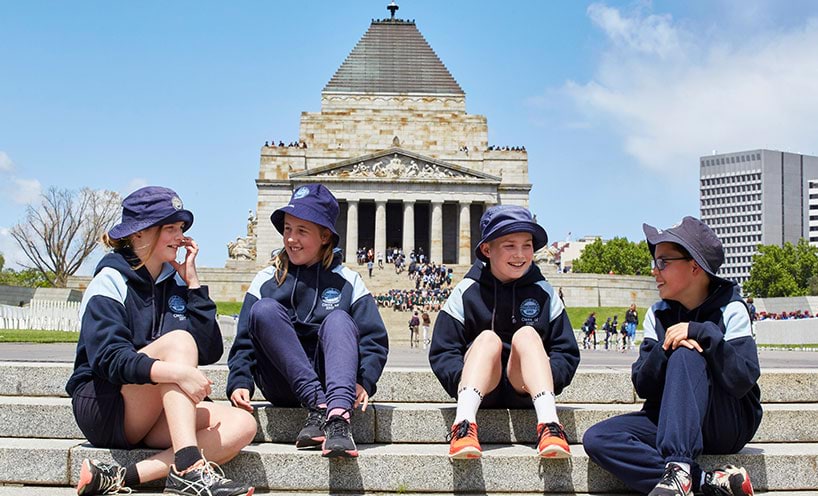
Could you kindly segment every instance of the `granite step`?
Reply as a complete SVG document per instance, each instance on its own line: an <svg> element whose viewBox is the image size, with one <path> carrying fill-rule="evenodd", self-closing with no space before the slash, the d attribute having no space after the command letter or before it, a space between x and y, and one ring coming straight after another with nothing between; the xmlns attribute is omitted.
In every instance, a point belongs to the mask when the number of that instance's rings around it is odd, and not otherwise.
<svg viewBox="0 0 818 496"><path fill-rule="evenodd" d="M442 443L448 433L455 416L455 406L429 403L375 403L366 412L356 411L353 424L353 435L358 443ZM52 439L84 439L73 418L69 398L6 397L0 397L0 437ZM763 443L818 442L818 404L766 404L764 418L752 442ZM536 418L533 410L481 409L477 415L481 441L488 443L518 443L533 444L536 439ZM570 443L579 443L587 429L606 418L638 410L640 406L636 404L559 404L558 412ZM297 408L278 408L265 403L256 403L255 415L259 426L255 442L292 443L304 420L304 410Z"/></svg>
<svg viewBox="0 0 818 496"><path fill-rule="evenodd" d="M69 363L0 362L0 396L66 396L64 386L74 367ZM631 384L630 369L618 368L587 368L578 370L574 380L556 400L560 403L633 403L638 401ZM387 368L378 384L378 390L373 399L381 402L430 403L448 403L452 400L440 385L431 370L412 368ZM760 382L764 403L818 403L818 368L800 369L763 369ZM227 368L224 364L201 367L214 382L212 399L225 399ZM257 392L256 400L263 399Z"/></svg>
<svg viewBox="0 0 818 496"><path fill-rule="evenodd" d="M15 496L36 494L40 496L76 496L76 489L71 487L37 486L12 484L7 486L0 485L0 496ZM815 491L785 491L763 492L755 491L755 496L815 496ZM551 493L550 496L622 496L623 493L578 493ZM139 488L135 494L142 496L159 496L163 494L162 488L147 489ZM254 494L264 494L268 496L293 496L293 491L271 491L257 490ZM420 493L404 492L402 496L440 496L457 494L450 492ZM300 491L296 493L300 496L308 496L327 495L328 491ZM518 496L532 493L493 492L492 496ZM375 496L395 493L367 492L368 496Z"/></svg>
<svg viewBox="0 0 818 496"><path fill-rule="evenodd" d="M483 459L451 462L448 457L446 444L360 444L360 457L353 460L327 460L315 451L300 451L288 444L265 443L248 446L236 459L222 466L227 476L275 491L388 492L446 492L556 492L568 493L626 492L626 488L610 474L590 462L581 445L571 445L572 458L565 460L543 460L538 458L532 446L485 444ZM99 449L67 440L1 439L0 444L0 480L10 483L67 486L75 485L82 458L92 458L124 464L149 456L154 450L135 450L127 451ZM746 467L752 476L755 487L761 491L818 491L818 443L786 444L760 444L750 444L738 454L718 457L702 456L699 461L705 468L728 462Z"/></svg>

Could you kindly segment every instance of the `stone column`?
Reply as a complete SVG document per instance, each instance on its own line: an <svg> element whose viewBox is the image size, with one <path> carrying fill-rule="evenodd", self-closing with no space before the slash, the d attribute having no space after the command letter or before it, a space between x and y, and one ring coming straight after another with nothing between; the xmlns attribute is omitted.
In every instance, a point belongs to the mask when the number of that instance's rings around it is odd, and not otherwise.
<svg viewBox="0 0 818 496"><path fill-rule="evenodd" d="M431 231L430 240L430 248L429 261L432 261L438 264L442 263L443 247L443 243L442 202L437 201L433 201L431 205L432 206L430 226Z"/></svg>
<svg viewBox="0 0 818 496"><path fill-rule="evenodd" d="M375 222L375 239L374 254L376 258L376 264L377 262L377 254L380 253L385 257L386 245L386 201L376 201Z"/></svg>
<svg viewBox="0 0 818 496"><path fill-rule="evenodd" d="M470 211L471 203L462 201L459 204L460 208L459 217L459 245L458 264L471 264L471 232Z"/></svg>
<svg viewBox="0 0 818 496"><path fill-rule="evenodd" d="M350 264L354 264L357 263L358 237L358 200L347 200L348 207L347 214L345 261Z"/></svg>
<svg viewBox="0 0 818 496"><path fill-rule="evenodd" d="M408 259L409 254L415 247L414 218L414 201L404 201L403 204L403 252Z"/></svg>

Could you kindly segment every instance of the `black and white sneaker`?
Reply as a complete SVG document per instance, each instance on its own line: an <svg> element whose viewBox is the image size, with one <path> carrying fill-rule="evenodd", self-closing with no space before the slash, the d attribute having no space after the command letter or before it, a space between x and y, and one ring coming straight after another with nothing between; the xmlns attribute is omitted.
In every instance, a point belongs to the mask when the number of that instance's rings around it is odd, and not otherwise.
<svg viewBox="0 0 818 496"><path fill-rule="evenodd" d="M702 492L707 496L750 496L754 495L752 483L747 472L744 468L728 464L706 473L704 483L701 488Z"/></svg>
<svg viewBox="0 0 818 496"><path fill-rule="evenodd" d="M164 493L169 494L201 496L252 496L254 492L254 487L234 481L225 477L220 467L215 463L204 459L181 473L177 472L175 466L172 465L166 481Z"/></svg>
<svg viewBox="0 0 818 496"><path fill-rule="evenodd" d="M322 455L325 457L358 457L358 452L351 431L350 421L345 418L341 415L334 415L325 422L324 428L325 438L322 447Z"/></svg>
<svg viewBox="0 0 818 496"><path fill-rule="evenodd" d="M303 426L297 436L296 443L296 448L301 449L321 446L325 438L323 427L326 414L326 408L314 407L308 407L308 413Z"/></svg>
<svg viewBox="0 0 818 496"><path fill-rule="evenodd" d="M671 462L666 465L665 471L661 480L647 496L693 496L692 485L692 481L690 476L682 467L675 463Z"/></svg>
<svg viewBox="0 0 818 496"><path fill-rule="evenodd" d="M77 487L77 495L82 496L117 494L128 494L133 491L123 485L125 472L125 468L117 465L103 463L97 460L83 459L81 466L79 481Z"/></svg>

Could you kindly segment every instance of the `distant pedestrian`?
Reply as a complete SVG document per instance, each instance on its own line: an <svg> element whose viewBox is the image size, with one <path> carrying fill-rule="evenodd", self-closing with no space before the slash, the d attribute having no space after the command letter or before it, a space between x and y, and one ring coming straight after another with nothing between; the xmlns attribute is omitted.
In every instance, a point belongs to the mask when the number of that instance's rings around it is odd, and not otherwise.
<svg viewBox="0 0 818 496"><path fill-rule="evenodd" d="M429 329L430 331L431 320L429 315L427 311L425 311L421 314L421 318L423 333L423 349L426 349L430 342Z"/></svg>
<svg viewBox="0 0 818 496"><path fill-rule="evenodd" d="M417 347L418 345L418 338L420 321L418 316L418 312L414 311L412 316L409 321L410 337L410 348Z"/></svg>
<svg viewBox="0 0 818 496"><path fill-rule="evenodd" d="M628 344L628 349L633 350L634 348L634 344L636 329L638 321L638 313L635 304L631 304L629 308L626 312L625 319L627 332Z"/></svg>

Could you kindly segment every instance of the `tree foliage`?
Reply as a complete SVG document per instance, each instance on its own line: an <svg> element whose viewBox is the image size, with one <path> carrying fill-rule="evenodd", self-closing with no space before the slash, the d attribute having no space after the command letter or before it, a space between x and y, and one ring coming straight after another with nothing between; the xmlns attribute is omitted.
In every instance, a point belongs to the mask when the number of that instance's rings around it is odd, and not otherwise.
<svg viewBox="0 0 818 496"><path fill-rule="evenodd" d="M41 287L52 287L50 283L42 274L38 269L27 269L16 271L13 269L4 269L0 271L0 285L28 287L34 288Z"/></svg>
<svg viewBox="0 0 818 496"><path fill-rule="evenodd" d="M98 239L113 226L118 218L120 198L115 192L85 188L79 191L74 191L52 187L42 194L39 207L29 205L26 209L25 221L12 227L11 234L26 256L30 263L23 266L27 269L33 269L39 272L49 283L57 287L64 287L69 276L74 274L97 246Z"/></svg>
<svg viewBox="0 0 818 496"><path fill-rule="evenodd" d="M607 274L612 272L616 274L631 275L639 274L646 275L650 274L650 268L651 256L647 244L644 240L637 243L629 241L625 238L616 237L606 242L599 239L584 248L580 257L573 262L573 272L596 273Z"/></svg>
<svg viewBox="0 0 818 496"><path fill-rule="evenodd" d="M743 285L744 292L755 297L782 297L814 295L818 293L818 248L809 245L806 239L801 238L796 245L786 242L783 247L775 245L760 245L754 257L749 279Z"/></svg>

